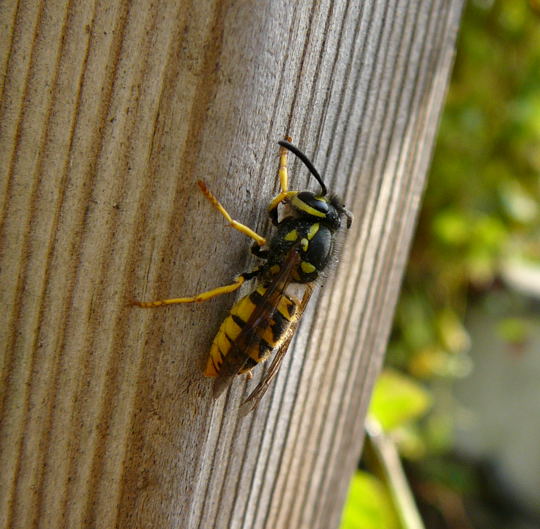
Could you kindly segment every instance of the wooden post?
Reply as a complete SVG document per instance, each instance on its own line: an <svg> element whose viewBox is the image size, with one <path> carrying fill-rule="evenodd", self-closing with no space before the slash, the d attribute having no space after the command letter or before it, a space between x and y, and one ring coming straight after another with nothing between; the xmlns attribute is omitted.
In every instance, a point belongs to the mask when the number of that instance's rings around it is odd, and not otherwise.
<svg viewBox="0 0 540 529"><path fill-rule="evenodd" d="M208 0L106 1L7 1L0 5L2 32L0 42L1 286L3 306L0 327L3 356L0 449L1 486L0 527L19 528L335 528L362 443L363 421L373 382L381 364L451 66L462 0L318 2ZM276 191L277 142L286 132L311 156L331 189L342 196L356 218L342 246L341 261L312 300L278 378L255 413L239 419L237 406L262 373L249 383L239 377L227 394L214 403L210 383L201 373L213 335L234 299L234 294L202 304L145 311L128 306L128 300L192 294L225 283L252 264L248 240L229 228L197 191L195 180L203 178L236 218L264 233L269 229L264 207ZM289 171L294 189L314 185L297 161Z"/></svg>

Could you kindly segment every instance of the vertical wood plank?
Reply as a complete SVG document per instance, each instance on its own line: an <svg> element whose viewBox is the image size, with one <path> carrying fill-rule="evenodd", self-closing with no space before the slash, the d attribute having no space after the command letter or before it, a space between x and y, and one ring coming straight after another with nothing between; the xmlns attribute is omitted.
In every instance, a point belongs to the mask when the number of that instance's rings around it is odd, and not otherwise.
<svg viewBox="0 0 540 529"><path fill-rule="evenodd" d="M429 160L452 59L462 0L331 2L304 3L221 0L94 1L22 0L1 2L0 78L0 287L4 308L0 315L2 366L0 449L0 523L1 527L328 528L337 526L348 483L361 448L363 418L375 376L380 367ZM235 216L264 234L271 230L264 208L276 190L277 142L286 132L311 156L331 189L341 195L357 217L343 244L340 261L313 298L279 376L256 412L242 419L237 413L239 403L261 374L249 383L239 377L225 397L214 403L209 382L200 375L211 340L234 295L202 304L147 311L130 308L128 300L190 294L224 283L253 264L246 240L225 225L196 190L195 181L203 178ZM291 163L291 185L301 189L312 184L301 164Z"/></svg>

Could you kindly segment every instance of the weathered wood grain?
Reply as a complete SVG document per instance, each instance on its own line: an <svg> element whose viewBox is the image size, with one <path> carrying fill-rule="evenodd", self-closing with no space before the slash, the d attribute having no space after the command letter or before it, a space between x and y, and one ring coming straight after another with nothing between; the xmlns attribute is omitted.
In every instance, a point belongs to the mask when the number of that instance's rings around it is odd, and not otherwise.
<svg viewBox="0 0 540 529"><path fill-rule="evenodd" d="M349 481L361 448L363 419L374 379L380 367L428 164L452 59L462 0L319 1L315 2L207 0L108 1L24 0L0 2L0 152L1 178L0 257L2 372L0 451L1 484L0 527L239 528L336 528ZM200 375L211 340L234 295L203 304L146 311L130 307L127 301L194 293L224 283L251 265L247 239L228 228L193 185L203 178L235 216L263 233L269 226L263 208L276 190L277 142L286 132L311 156L332 190L341 194L357 216L344 244L340 264L313 299L276 382L256 412L241 420L236 413L244 394L257 382L239 378L225 397L213 403L210 382ZM291 186L300 188L313 184L297 161L291 167Z"/></svg>

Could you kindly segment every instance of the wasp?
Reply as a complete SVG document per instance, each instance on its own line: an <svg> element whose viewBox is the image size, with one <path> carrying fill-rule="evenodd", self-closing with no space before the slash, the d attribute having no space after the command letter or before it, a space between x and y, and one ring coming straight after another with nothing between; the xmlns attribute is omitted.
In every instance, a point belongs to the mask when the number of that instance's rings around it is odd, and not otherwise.
<svg viewBox="0 0 540 529"><path fill-rule="evenodd" d="M251 251L263 263L252 271L241 273L231 283L193 296L153 301L134 301L135 306L151 308L173 304L202 302L218 296L236 291L247 281L255 279L258 283L251 292L235 303L220 327L212 343L204 375L215 378L213 392L216 399L231 383L236 374L246 373L251 378L252 369L276 351L270 367L259 384L241 406L241 413L246 414L255 408L277 373L311 295L315 282L331 261L334 254L336 235L342 226L342 220L345 215L347 229L352 225L352 215L335 195L329 195L323 179L305 154L293 145L290 136L280 142L278 177L280 182L280 191L269 203L267 212L277 231L269 241L247 226L233 219L223 206L201 180L198 185L203 194L233 228L254 240ZM321 192L288 190L288 154L289 150L301 160L321 187ZM301 297L292 292L295 283L304 291Z"/></svg>

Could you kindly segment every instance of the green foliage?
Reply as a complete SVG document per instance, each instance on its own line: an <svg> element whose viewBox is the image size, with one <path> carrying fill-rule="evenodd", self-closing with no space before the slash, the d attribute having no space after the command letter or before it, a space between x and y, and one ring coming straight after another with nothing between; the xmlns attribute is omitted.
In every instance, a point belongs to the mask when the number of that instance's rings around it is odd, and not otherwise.
<svg viewBox="0 0 540 529"><path fill-rule="evenodd" d="M412 378L393 370L387 369L380 375L373 392L369 414L375 417L385 431L389 432L423 415L431 403L431 397L427 391Z"/></svg>
<svg viewBox="0 0 540 529"><path fill-rule="evenodd" d="M432 405L432 396L422 385L413 378L392 369L387 368L380 374L374 389L367 417L374 418L381 427L393 440L399 448L402 454L412 459L417 459L425 454L425 442L419 432L415 421L419 420Z"/></svg>
<svg viewBox="0 0 540 529"><path fill-rule="evenodd" d="M431 398L427 391L411 377L387 368L379 378L373 393L369 414L370 421L369 452L366 462L374 474L358 471L353 479L344 514L342 529L380 529L409 527L409 523L420 522L410 527L422 527L414 505L411 493L406 484L395 446L396 441L404 451L414 452L414 440L418 441L418 436L412 435L409 426L426 412L431 403Z"/></svg>
<svg viewBox="0 0 540 529"><path fill-rule="evenodd" d="M428 453L440 453L452 447L451 420L448 413L451 397L449 387L453 378L467 375L472 366L468 354L470 343L464 322L467 305L471 297L487 291L502 277L505 263L513 261L540 263L539 195L540 189L540 18L526 2L511 0L471 0L464 15L455 66L419 222L403 286L386 363L423 380L433 394L434 403L431 415L409 430L415 440L416 450L403 453L416 457L421 453L420 446ZM526 338L527 329L519 319L502 321L497 332L511 343L518 343Z"/></svg>
<svg viewBox="0 0 540 529"><path fill-rule="evenodd" d="M531 8L538 7L535 3L511 0L471 0L464 15L455 66L422 210L400 301L388 357L388 362L424 379L459 376L468 373L467 354L469 339L462 323L470 294L487 291L500 276L503 265L509 258L540 262L539 196L540 190L540 47L539 15Z"/></svg>
<svg viewBox="0 0 540 529"><path fill-rule="evenodd" d="M400 529L392 504L391 500L384 484L377 478L365 472L358 471L352 479L342 521L341 529Z"/></svg>

